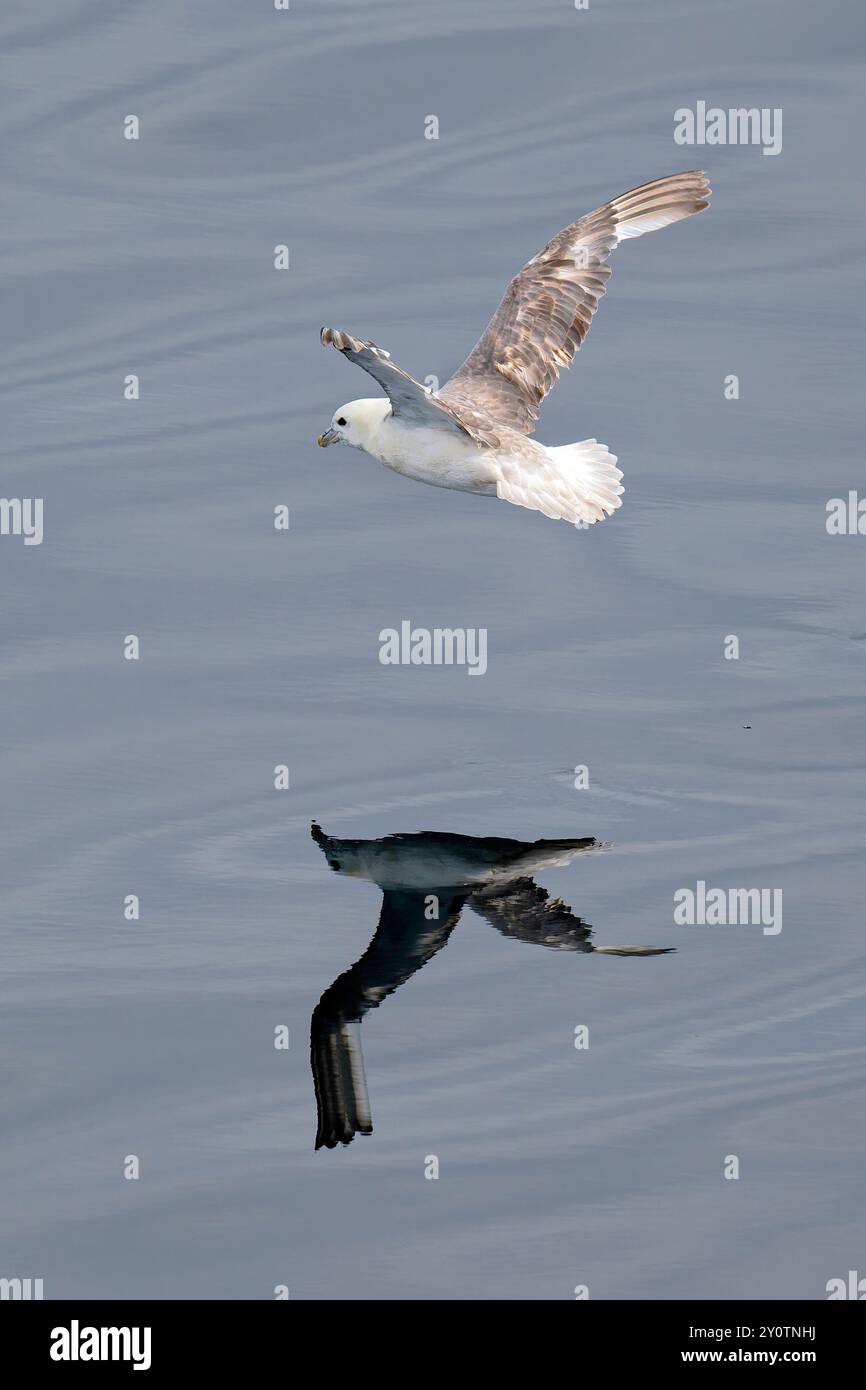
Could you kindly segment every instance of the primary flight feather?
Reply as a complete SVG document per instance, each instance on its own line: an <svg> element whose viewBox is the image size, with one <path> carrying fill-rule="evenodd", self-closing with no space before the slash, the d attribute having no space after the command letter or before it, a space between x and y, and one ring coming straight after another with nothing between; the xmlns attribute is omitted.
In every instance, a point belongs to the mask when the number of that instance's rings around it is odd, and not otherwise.
<svg viewBox="0 0 866 1390"><path fill-rule="evenodd" d="M593 439L553 448L531 438L543 399L584 341L611 272L607 260L618 243L688 217L707 207L711 190L703 171L690 171L653 181L620 196L563 229L512 279L494 316L464 363L438 392L432 392L395 364L382 348L335 329L323 328L320 337L367 371L386 392L386 397L351 401L335 412L329 428L317 439L321 447L342 442L361 449L395 471L431 485L494 496L553 518L588 525L604 518L621 505L622 475L607 447Z"/></svg>

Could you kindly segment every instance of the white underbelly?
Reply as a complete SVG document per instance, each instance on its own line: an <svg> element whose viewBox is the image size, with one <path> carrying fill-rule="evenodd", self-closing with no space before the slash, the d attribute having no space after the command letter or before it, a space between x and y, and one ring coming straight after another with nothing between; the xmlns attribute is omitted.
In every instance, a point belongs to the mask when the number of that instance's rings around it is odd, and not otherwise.
<svg viewBox="0 0 866 1390"><path fill-rule="evenodd" d="M431 485L457 490L495 492L497 474L488 450L482 449L469 439L464 439L454 432L420 427L410 428L390 419L383 424L376 442L375 457L386 466L408 477Z"/></svg>

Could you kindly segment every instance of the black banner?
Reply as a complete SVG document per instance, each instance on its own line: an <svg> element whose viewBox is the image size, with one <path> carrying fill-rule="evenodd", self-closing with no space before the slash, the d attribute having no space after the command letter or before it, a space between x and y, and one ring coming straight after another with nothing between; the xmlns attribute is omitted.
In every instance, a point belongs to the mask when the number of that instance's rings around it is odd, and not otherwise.
<svg viewBox="0 0 866 1390"><path fill-rule="evenodd" d="M93 1375L99 1368L156 1375L186 1371L224 1376L251 1367L291 1370L286 1361L303 1345L299 1338L320 1336L315 1327L321 1317L338 1320L341 1337L358 1338L350 1359L362 1359L363 1338L375 1335L378 1314L371 1305L321 1304L300 1300L293 1302L7 1302L2 1309L3 1346L7 1360L14 1358L24 1373L49 1371L52 1376ZM825 1372L849 1365L858 1350L864 1326L861 1309L832 1302L676 1302L586 1302L544 1311L538 1304L536 1315L560 1335L594 1339L571 1344L574 1356L602 1357L607 1371L666 1371L674 1367L803 1365ZM450 1304L449 1317L472 1318L471 1340L490 1363L490 1345L509 1355L537 1326L534 1319L524 1331L496 1329L493 1343L488 1324L500 1323L491 1303ZM434 1339L422 1328L425 1373L429 1375L439 1353L453 1368L454 1348L452 1340ZM412 1335L413 1303L399 1306L404 1334ZM470 1331L463 1323L462 1338Z"/></svg>

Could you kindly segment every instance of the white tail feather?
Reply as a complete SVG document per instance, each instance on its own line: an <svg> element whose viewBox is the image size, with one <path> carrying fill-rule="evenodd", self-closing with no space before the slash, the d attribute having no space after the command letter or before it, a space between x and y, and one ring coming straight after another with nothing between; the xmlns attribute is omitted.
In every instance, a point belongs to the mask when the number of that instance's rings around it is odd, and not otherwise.
<svg viewBox="0 0 866 1390"><path fill-rule="evenodd" d="M540 511L549 518L566 520L574 524L589 525L603 519L621 506L622 485L616 457L605 446L593 438L568 445L545 448L544 458L497 482L497 497L525 508Z"/></svg>

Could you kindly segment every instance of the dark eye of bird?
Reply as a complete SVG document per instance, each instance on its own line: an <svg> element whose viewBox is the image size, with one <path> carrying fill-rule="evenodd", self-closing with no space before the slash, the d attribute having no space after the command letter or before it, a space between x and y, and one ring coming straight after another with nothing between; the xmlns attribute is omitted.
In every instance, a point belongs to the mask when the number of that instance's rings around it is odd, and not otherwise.
<svg viewBox="0 0 866 1390"><path fill-rule="evenodd" d="M340 427L346 426L347 422L346 419L341 417L342 418L338 418L337 423Z"/></svg>

